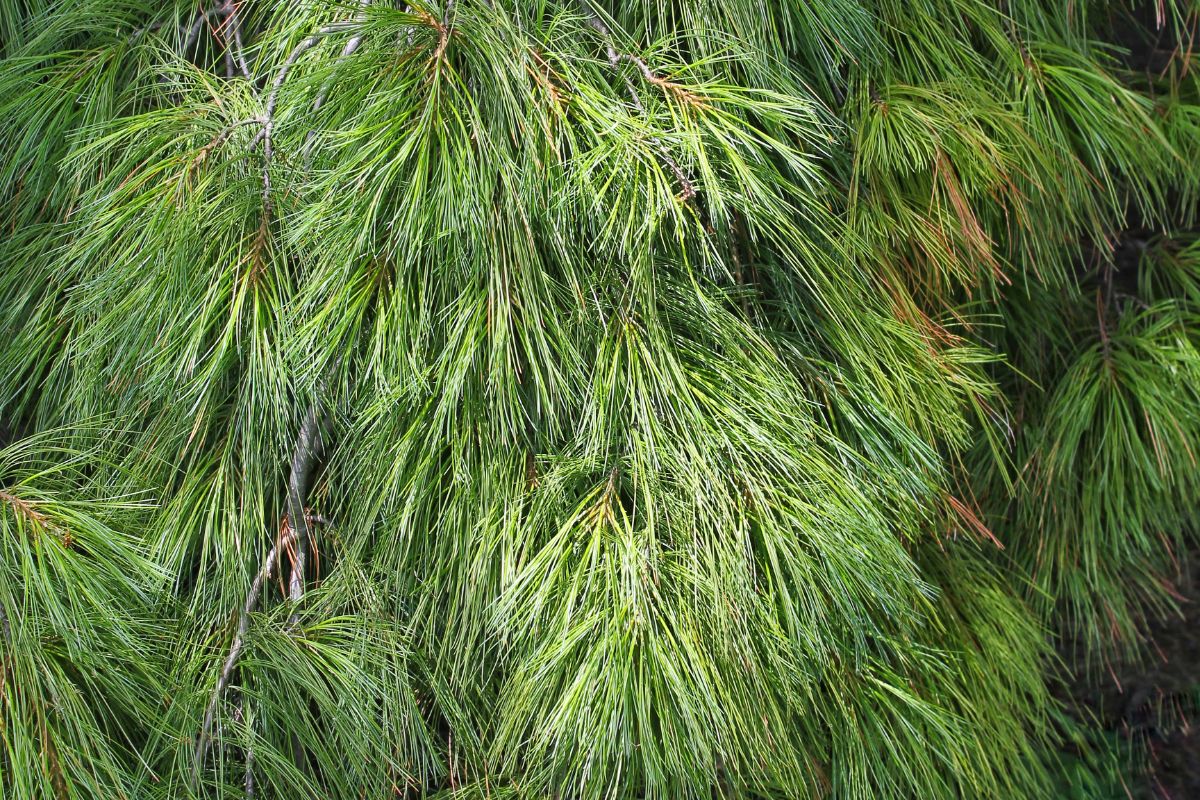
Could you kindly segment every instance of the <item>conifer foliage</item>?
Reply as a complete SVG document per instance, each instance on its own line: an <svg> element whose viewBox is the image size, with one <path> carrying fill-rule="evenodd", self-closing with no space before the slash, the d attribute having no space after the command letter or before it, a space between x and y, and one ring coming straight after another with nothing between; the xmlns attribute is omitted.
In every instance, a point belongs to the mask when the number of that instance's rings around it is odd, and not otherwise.
<svg viewBox="0 0 1200 800"><path fill-rule="evenodd" d="M390 0L0 0L0 795L13 798L849 798L1105 797L1105 758L1052 692L1068 645L1087 670L1143 652L1146 621L1173 609L1179 561L1195 538L1200 482L1200 242L1189 237L1200 183L1200 82L1194 2L984 0L626 0L394 2Z"/></svg>

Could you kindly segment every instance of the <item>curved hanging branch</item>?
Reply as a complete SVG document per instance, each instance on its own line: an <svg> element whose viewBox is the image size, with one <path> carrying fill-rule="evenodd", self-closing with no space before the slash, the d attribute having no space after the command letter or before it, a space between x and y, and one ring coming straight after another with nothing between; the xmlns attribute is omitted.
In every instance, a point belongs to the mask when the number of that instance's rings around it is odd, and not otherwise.
<svg viewBox="0 0 1200 800"><path fill-rule="evenodd" d="M233 0L225 0L221 10L226 19L226 23L232 32L233 42L233 57L240 71L245 79L253 84L253 78L244 54L244 48L242 28L238 10L238 3Z"/></svg>
<svg viewBox="0 0 1200 800"><path fill-rule="evenodd" d="M273 134L276 120L275 115L280 91L291 71L302 55L321 41L326 36L344 29L356 23L337 22L324 26L300 42L287 57L273 81L267 98L261 134L264 150L263 184L264 202L269 210L270 204L269 196L270 188L269 166L273 156ZM361 33L357 38L361 41ZM354 50L359 46L356 42ZM318 101L324 99L319 96Z"/></svg>
<svg viewBox="0 0 1200 800"><path fill-rule="evenodd" d="M295 530L287 529L265 557L251 585L239 617L237 630L216 685L211 694L196 743L194 756L193 787L201 764L206 753L216 710L228 686L243 651L252 613L257 609L263 587L273 574L283 548L291 545L295 537Z"/></svg>
<svg viewBox="0 0 1200 800"><path fill-rule="evenodd" d="M288 485L288 508L279 538L266 556L252 583L240 613L237 630L216 685L208 702L195 748L193 782L205 755L217 709L228 687L243 651L252 613L257 609L264 585L271 579L284 551L293 553L291 572L289 578L289 599L296 603L302 598L305 584L305 565L309 532L309 520L304 508L321 445L319 408L315 402L306 413L299 432L291 463ZM290 619L291 625L297 621L298 615L294 612Z"/></svg>
<svg viewBox="0 0 1200 800"><path fill-rule="evenodd" d="M580 7L588 25L601 34L609 64L616 70L622 61L627 61L635 65L646 82L657 87L677 92L681 87L655 74L644 60L637 56L617 51L610 29L587 0L580 0ZM681 199L686 202L696 195L695 186L665 146L656 139L650 139L663 161L680 185ZM637 89L629 78L625 77L625 83L633 106L640 112L644 112L644 107Z"/></svg>
<svg viewBox="0 0 1200 800"><path fill-rule="evenodd" d="M218 8L198 12L189 28L182 47L182 55L186 60L198 43L200 35L205 23L214 18L222 16L224 12L223 9Z"/></svg>
<svg viewBox="0 0 1200 800"><path fill-rule="evenodd" d="M239 14L239 0L224 0L221 4L212 8L198 11L187 31L180 54L187 59L198 44L201 33L206 23L211 25L215 20L223 20L211 29L215 33L219 33L222 28L228 28L231 33L232 42L225 47L227 64L236 64L238 70L247 81L254 85L253 77L246 59L241 22ZM138 31L139 35L145 31Z"/></svg>
<svg viewBox="0 0 1200 800"><path fill-rule="evenodd" d="M338 64L355 53L363 41L364 33L360 31L348 41L337 60ZM318 111L323 105L328 95L332 82L332 77L321 86L312 106L312 112ZM316 134L316 130L309 130L306 136L303 154L307 165ZM360 8L355 21L361 23L364 19L366 10L373 0L360 0Z"/></svg>

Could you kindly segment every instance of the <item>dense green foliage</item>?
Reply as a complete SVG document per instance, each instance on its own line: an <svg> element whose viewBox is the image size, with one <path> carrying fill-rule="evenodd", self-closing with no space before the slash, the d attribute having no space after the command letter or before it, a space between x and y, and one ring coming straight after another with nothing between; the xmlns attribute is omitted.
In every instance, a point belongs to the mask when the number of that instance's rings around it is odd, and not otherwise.
<svg viewBox="0 0 1200 800"><path fill-rule="evenodd" d="M1200 188L1200 72L1196 4L1013 0L668 0L426 3L238 0L0 0L0 718L0 795L13 798L323 797L600 798L1104 798L1111 761L1051 691L1070 649L1088 670L1142 653L1144 624L1175 605L1172 580L1197 525L1200 472L1200 243L1188 237Z"/></svg>

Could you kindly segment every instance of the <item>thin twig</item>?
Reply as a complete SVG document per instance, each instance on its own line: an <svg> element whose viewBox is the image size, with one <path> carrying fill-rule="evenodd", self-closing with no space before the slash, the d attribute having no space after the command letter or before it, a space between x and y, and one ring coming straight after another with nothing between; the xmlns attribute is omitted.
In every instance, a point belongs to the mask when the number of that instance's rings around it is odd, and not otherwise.
<svg viewBox="0 0 1200 800"><path fill-rule="evenodd" d="M247 740L244 751L245 759L244 777L243 781L245 797L253 799L255 792L253 735L251 715L248 709L250 700L245 691L241 691L237 699L237 704L235 712L235 718L245 729L247 733Z"/></svg>
<svg viewBox="0 0 1200 800"><path fill-rule="evenodd" d="M256 124L261 126L264 120L260 117L252 117L232 122L208 143L199 149L193 159L190 169L197 169L207 158L209 153L222 147L239 127Z"/></svg>
<svg viewBox="0 0 1200 800"><path fill-rule="evenodd" d="M244 793L247 798L253 798L255 794L254 763L254 757L253 746L252 742L247 744L244 778Z"/></svg>
<svg viewBox="0 0 1200 800"><path fill-rule="evenodd" d="M607 57L612 66L617 66L620 60L620 55L615 48L612 42L612 35L610 30L593 8L588 0L580 0L580 6L588 24L604 37Z"/></svg>
<svg viewBox="0 0 1200 800"><path fill-rule="evenodd" d="M233 33L233 53L239 69L246 80L253 84L253 79L244 55L244 48L241 24L237 4L232 0L225 0L222 11L226 18L226 23Z"/></svg>
<svg viewBox="0 0 1200 800"><path fill-rule="evenodd" d="M364 34L361 30L349 40L337 60L336 64L340 64L343 60L353 54L360 46L364 38ZM327 81L321 88L313 104L313 111L319 110L327 97L332 82ZM372 0L360 0L360 10L356 16L355 21L360 23L364 20L366 8L371 4Z"/></svg>
<svg viewBox="0 0 1200 800"><path fill-rule="evenodd" d="M37 503L23 498L4 490L0 490L0 503L5 503L12 507L16 513L40 529L56 528L46 515L37 509Z"/></svg>
<svg viewBox="0 0 1200 800"><path fill-rule="evenodd" d="M265 115L268 128L273 128L275 110L277 105L279 93L291 70L305 52L318 44L322 38L330 34L346 28L348 23L339 22L324 26L298 44L289 55L280 69L273 82L268 96ZM269 134L263 138L269 141Z"/></svg>
<svg viewBox="0 0 1200 800"><path fill-rule="evenodd" d="M1102 297L1102 292L1100 288L1097 288L1096 295L1096 305L1099 334L1101 341L1104 360L1106 364L1111 364L1111 344L1108 329L1108 323L1104 309L1106 304Z"/></svg>
<svg viewBox="0 0 1200 800"><path fill-rule="evenodd" d="M321 445L320 427L321 411L315 402L306 412L299 431L290 465L286 519L276 543L268 553L253 581L239 618L237 631L205 712L195 749L193 785L206 752L216 711L227 689L244 648L251 613L257 608L264 584L271 578L284 550L292 554L288 595L293 605L301 600L305 589L307 550L310 537L309 517L304 507ZM253 147L261 137L263 144L262 193L265 225L272 216L270 167L274 156L273 137L279 94L289 74L302 55L320 42L322 37L345 28L345 23L335 23L323 27L299 43L287 57L273 81L267 96L264 114L260 117L235 124L218 136L202 153L224 142L234 127L256 121L262 126L252 142ZM238 61L247 77L249 73L242 56L239 28L236 23L236 7L231 0L226 0L221 10L232 19ZM245 775L245 787L248 797L254 792L253 753L248 751ZM343 49L343 58L357 49L363 37L360 32ZM288 624L298 622L298 611L294 608ZM318 108L326 95L323 88L313 109ZM364 8L370 0L362 0Z"/></svg>
<svg viewBox="0 0 1200 800"><path fill-rule="evenodd" d="M306 412L297 439L292 459L288 487L288 520L295 548L289 580L289 599L297 605L303 596L306 578L306 562L310 531L305 505L317 458L321 449L320 412L315 402ZM298 609L294 609L289 623L293 625L298 621Z"/></svg>
<svg viewBox="0 0 1200 800"><path fill-rule="evenodd" d="M355 52L363 42L364 34L361 30L349 40L335 63L335 67ZM321 86L312 106L312 112L318 111L325 102L332 84L332 77ZM306 163L309 157L316 134L316 129L310 129L306 135L303 153ZM373 0L360 0L360 9L354 21L360 23L364 20L366 10Z"/></svg>
<svg viewBox="0 0 1200 800"><path fill-rule="evenodd" d="M580 6L587 23L602 36L606 53L610 66L617 70L622 60L633 63L646 81L655 86L678 94L681 87L655 74L644 60L639 57L618 51L615 46L612 34L607 25L594 9L588 0L580 0ZM656 139L651 137L650 141L658 151L660 156L679 184L681 191L681 199L685 202L695 196L696 192L694 185L666 147ZM644 107L639 94L632 81L625 77L625 83L633 106L640 112L644 112Z"/></svg>
<svg viewBox="0 0 1200 800"><path fill-rule="evenodd" d="M189 29L183 45L182 56L186 59L194 47L198 44L199 36L206 18L206 12L200 12L196 17Z"/></svg>
<svg viewBox="0 0 1200 800"><path fill-rule="evenodd" d="M263 201L265 214L269 217L272 209L270 195L271 191L270 168L274 153L273 146L273 135L275 123L275 115L280 91L290 72L302 55L320 42L323 37L346 28L346 23L332 23L321 28L316 32L300 42L291 52L281 67L272 84L267 100L262 133L264 161L263 168Z"/></svg>
<svg viewBox="0 0 1200 800"><path fill-rule="evenodd" d="M243 651L251 615L257 608L264 584L270 579L279 560L282 548L290 545L295 536L295 530L287 530L267 554L251 585L239 617L237 630L216 685L209 699L195 747L193 781L194 786L202 760L206 753L216 710L228 686Z"/></svg>
<svg viewBox="0 0 1200 800"><path fill-rule="evenodd" d="M316 462L321 447L320 428L320 410L315 402L307 410L298 435L292 459L288 485L288 524L295 548L288 551L291 556L291 570L289 580L289 598L294 607L288 621L291 628L299 622L299 604L303 597L306 581L306 563L310 532L308 515L304 507ZM299 737L292 735L293 758L298 768L304 769L304 748Z"/></svg>
<svg viewBox="0 0 1200 800"><path fill-rule="evenodd" d="M209 10L198 12L189 30L183 46L182 55L186 59L189 54L198 43L199 37L206 21L211 17L222 16L222 9L209 9Z"/></svg>

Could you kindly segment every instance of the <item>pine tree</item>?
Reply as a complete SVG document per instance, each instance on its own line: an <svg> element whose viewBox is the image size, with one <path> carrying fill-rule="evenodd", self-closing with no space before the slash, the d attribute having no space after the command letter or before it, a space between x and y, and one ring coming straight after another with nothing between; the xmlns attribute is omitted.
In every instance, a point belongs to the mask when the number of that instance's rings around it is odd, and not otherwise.
<svg viewBox="0 0 1200 800"><path fill-rule="evenodd" d="M13 798L929 798L1105 797L1114 759L1054 693L1070 650L1082 675L1145 652L1144 625L1177 604L1172 582L1200 527L1200 240L1191 236L1200 181L1200 71L1193 45L1200 7L1190 0L1151 3L934 0L453 2L204 0L0 0L0 795Z"/></svg>

